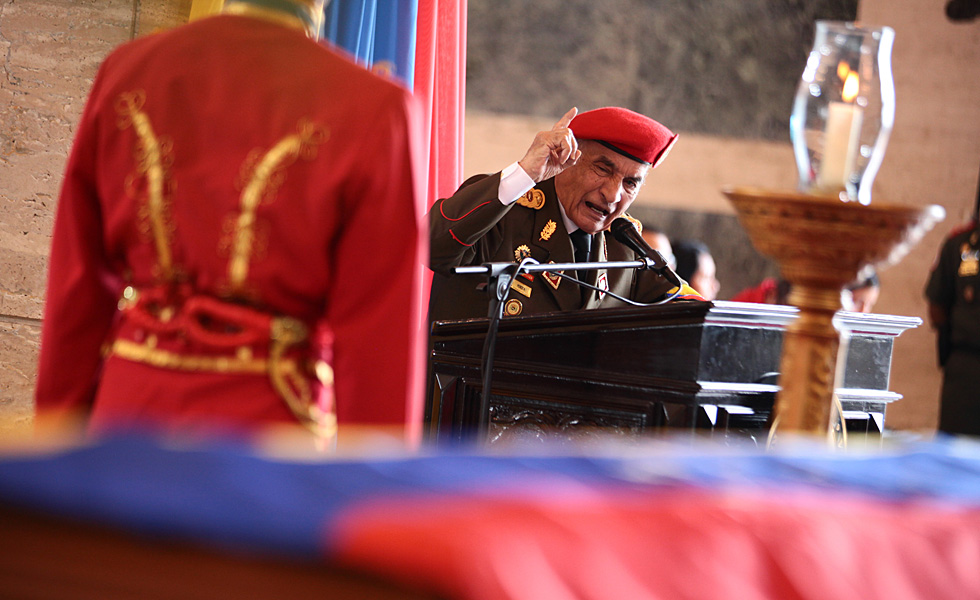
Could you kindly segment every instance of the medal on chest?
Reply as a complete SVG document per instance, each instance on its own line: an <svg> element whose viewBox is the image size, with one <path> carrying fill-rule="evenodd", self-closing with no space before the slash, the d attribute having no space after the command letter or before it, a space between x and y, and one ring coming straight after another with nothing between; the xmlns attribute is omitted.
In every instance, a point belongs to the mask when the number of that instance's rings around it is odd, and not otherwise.
<svg viewBox="0 0 980 600"><path fill-rule="evenodd" d="M958 270L958 276L963 277L968 277L977 275L980 271L980 257L977 249L973 248L970 244L964 243L961 248L961 261Z"/></svg>
<svg viewBox="0 0 980 600"><path fill-rule="evenodd" d="M550 272L542 272L542 275L545 280L550 285L556 290L557 290L561 282L561 278L558 273ZM549 261L549 264L554 264L554 261Z"/></svg>
<svg viewBox="0 0 980 600"><path fill-rule="evenodd" d="M521 314L523 308L522 304L519 300L515 299L510 299L505 303L504 308L504 314L507 316L516 316Z"/></svg>

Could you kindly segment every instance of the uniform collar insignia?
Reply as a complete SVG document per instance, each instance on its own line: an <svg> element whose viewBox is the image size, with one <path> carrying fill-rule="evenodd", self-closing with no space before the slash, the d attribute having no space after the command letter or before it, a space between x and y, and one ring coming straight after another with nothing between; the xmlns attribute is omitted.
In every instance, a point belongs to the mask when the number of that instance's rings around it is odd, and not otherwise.
<svg viewBox="0 0 980 600"><path fill-rule="evenodd" d="M549 220L545 225L540 234L540 240L548 241L555 231L557 227L557 225L554 220Z"/></svg>
<svg viewBox="0 0 980 600"><path fill-rule="evenodd" d="M522 206L536 210L541 209L545 204L545 193L539 189L535 188L530 190L525 194L516 200L516 203Z"/></svg>

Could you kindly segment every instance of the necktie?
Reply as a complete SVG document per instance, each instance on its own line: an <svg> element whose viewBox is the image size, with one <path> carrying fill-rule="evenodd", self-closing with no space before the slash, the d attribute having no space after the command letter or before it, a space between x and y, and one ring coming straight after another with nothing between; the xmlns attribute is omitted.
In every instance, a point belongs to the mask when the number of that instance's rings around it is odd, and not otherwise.
<svg viewBox="0 0 980 600"><path fill-rule="evenodd" d="M589 262L591 248L592 236L581 229L578 229L569 234L575 251L575 262ZM588 271L578 271L577 274L578 279L585 280Z"/></svg>

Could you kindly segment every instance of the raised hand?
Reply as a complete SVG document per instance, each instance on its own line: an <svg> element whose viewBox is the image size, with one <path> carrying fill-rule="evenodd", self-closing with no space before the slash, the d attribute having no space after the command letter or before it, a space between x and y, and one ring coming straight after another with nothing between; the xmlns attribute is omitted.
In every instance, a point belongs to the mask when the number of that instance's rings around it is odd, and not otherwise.
<svg viewBox="0 0 980 600"><path fill-rule="evenodd" d="M577 114L577 107L572 107L550 130L538 132L524 157L519 161L519 165L536 183L552 177L575 164L581 154L577 141L568 125Z"/></svg>

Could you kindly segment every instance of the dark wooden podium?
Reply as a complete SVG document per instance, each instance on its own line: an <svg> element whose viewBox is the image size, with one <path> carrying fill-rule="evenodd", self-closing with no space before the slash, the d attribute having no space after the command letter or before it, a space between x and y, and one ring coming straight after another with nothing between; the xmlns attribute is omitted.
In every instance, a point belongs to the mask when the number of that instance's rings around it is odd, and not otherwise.
<svg viewBox="0 0 980 600"><path fill-rule="evenodd" d="M431 442L453 444L475 435L491 444L509 440L571 438L596 432L623 436L686 430L729 436L764 437L776 392L783 331L797 315L794 307L728 302L684 302L655 307L580 311L504 318L499 325L486 430L478 432L481 390L480 364L488 322L487 318L432 323L426 415L427 437ZM888 390L894 337L922 323L919 318L840 312L837 316L838 327L850 330L843 383L838 389L848 432L877 434L883 431L885 408L902 396Z"/></svg>

